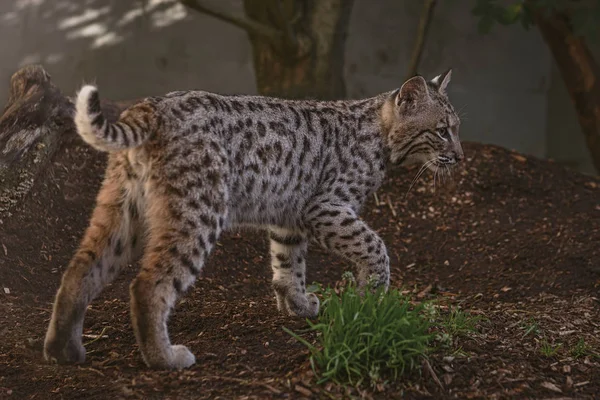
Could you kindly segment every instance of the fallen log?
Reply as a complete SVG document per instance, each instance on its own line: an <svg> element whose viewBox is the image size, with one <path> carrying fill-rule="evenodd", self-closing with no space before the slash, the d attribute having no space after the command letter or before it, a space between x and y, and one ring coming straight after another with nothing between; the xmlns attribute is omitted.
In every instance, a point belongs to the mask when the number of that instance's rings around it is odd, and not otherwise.
<svg viewBox="0 0 600 400"><path fill-rule="evenodd" d="M76 138L75 129L72 117L74 108L73 99L64 95L52 82L49 74L39 65L30 65L19 69L11 78L8 100L0 118L0 222L11 214L12 210L25 198L42 172L49 166L57 150L70 139ZM109 120L116 120L121 111L132 102L117 102L103 101L101 106Z"/></svg>

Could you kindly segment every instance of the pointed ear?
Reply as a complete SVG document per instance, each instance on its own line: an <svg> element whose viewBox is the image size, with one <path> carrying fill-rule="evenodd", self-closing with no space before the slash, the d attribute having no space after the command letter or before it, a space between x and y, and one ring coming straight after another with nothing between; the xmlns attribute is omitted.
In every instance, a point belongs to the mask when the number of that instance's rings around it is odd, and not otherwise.
<svg viewBox="0 0 600 400"><path fill-rule="evenodd" d="M451 68L442 74L437 76L431 80L431 83L438 88L438 92L445 95L447 86L450 82L452 73L452 69Z"/></svg>
<svg viewBox="0 0 600 400"><path fill-rule="evenodd" d="M414 76L406 81L399 90L395 100L395 106L411 108L418 103L429 101L429 95L425 79L421 76Z"/></svg>

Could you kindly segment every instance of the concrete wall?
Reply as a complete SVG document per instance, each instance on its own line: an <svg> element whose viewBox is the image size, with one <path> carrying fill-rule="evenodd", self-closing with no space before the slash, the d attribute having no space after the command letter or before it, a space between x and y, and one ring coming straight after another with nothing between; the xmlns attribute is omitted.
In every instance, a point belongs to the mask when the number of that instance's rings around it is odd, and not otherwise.
<svg viewBox="0 0 600 400"><path fill-rule="evenodd" d="M538 33L534 30L526 32L518 27L507 28L499 27L484 37L477 32L477 21L470 13L472 2L462 1L443 1L436 12L422 61L420 73L428 77L433 77L449 67L453 68L453 79L449 87L449 95L454 105L464 116L460 134L463 139L493 143L538 156L544 156L546 151L546 110L547 92L550 74L550 56ZM406 65L412 48L420 10L420 2L408 0L402 1L377 1L378 7L373 7L374 1L360 0L356 2L351 25L347 58L349 94L356 96L375 93L400 85L406 73Z"/></svg>
<svg viewBox="0 0 600 400"><path fill-rule="evenodd" d="M115 99L128 99L185 88L202 88L208 90L226 92L254 92L255 86L250 60L250 48L244 31L198 13L188 16L188 11L175 0L5 0L0 2L0 92L5 94L10 75L21 65L39 61L46 67L59 87L67 93L73 93L85 81L97 81L103 96ZM239 5L237 1L219 0L224 3Z"/></svg>
<svg viewBox="0 0 600 400"><path fill-rule="evenodd" d="M197 88L225 93L255 93L250 47L243 31L213 18L188 11L175 0L17 0L0 2L0 95L5 96L10 76L18 67L30 63L43 63L59 87L71 95L83 82L96 81L99 85L103 96L115 99L128 99L180 89ZM460 135L465 139L497 144L541 157L565 150L564 160L576 159L575 166L580 167L586 163L585 145L568 139L574 131L581 136L560 80L553 71L551 58L536 29L526 32L519 27L498 27L484 37L476 29L477 20L470 13L471 2L450 0L439 3L420 71L429 78L453 66L453 79L449 91L452 101L464 117ZM347 45L346 79L349 97L367 96L400 86L404 78L420 10L420 2L412 0L356 0ZM240 7L240 0L218 0L224 6ZM553 139L546 139L547 130Z"/></svg>

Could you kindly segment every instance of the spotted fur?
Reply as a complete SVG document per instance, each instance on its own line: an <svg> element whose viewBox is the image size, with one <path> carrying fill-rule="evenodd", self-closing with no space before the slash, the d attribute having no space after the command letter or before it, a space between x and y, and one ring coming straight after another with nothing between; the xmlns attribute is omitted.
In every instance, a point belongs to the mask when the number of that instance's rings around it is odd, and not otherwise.
<svg viewBox="0 0 600 400"><path fill-rule="evenodd" d="M148 98L125 111L117 123L109 123L102 113L97 88L85 85L77 96L75 121L80 137L97 149L110 152L106 175L89 225L80 246L63 276L46 336L44 351L46 359L62 362L82 362L86 358L81 338L85 308L122 267L142 255L141 270L130 286L132 323L143 359L148 366L160 368L185 368L196 362L192 353L184 346L171 344L167 330L168 316L177 299L192 285L223 230L242 225L265 227L269 232L273 286L278 308L285 313L301 317L316 317L320 300L306 291L306 257L308 242L313 241L356 264L361 286L370 279L377 285L389 286L389 258L383 240L357 216L364 202L381 184L388 164L427 163L430 168L452 165L464 158L458 137L459 119L445 95L450 76L449 71L427 82L420 76L409 79L400 89L362 100L324 102L286 100L254 96L225 96L199 91L174 92L161 97Z"/></svg>

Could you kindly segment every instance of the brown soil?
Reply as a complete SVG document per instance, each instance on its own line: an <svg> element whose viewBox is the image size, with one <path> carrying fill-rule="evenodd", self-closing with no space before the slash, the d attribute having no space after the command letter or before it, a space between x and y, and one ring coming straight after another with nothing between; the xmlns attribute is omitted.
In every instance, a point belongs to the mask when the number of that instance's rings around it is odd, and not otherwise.
<svg viewBox="0 0 600 400"><path fill-rule="evenodd" d="M600 316L598 294L600 279L600 180L568 171L554 163L528 158L497 147L466 144L467 160L452 183L434 188L432 175L426 176L405 196L415 169L395 171L378 194L379 205L371 198L363 217L385 238L392 260L393 284L424 298L436 298L445 306L460 304L462 308L486 317L477 334L459 338L449 352L432 356L429 360L433 373L427 368L397 382L361 393L368 398L547 398L555 397L592 398L600 391L600 358ZM265 234L233 231L222 238L194 289L179 303L169 325L173 342L188 345L197 356L197 365L183 372L160 372L149 370L142 363L129 322L128 283L136 273L133 265L90 306L86 319L85 335L107 335L87 345L88 359L83 366L52 366L42 362L42 342L59 279L84 230L103 171L104 156L78 143L71 143L57 155L54 163L19 210L0 224L0 398L30 399L203 398L339 398L344 390L331 385L317 385L307 362L307 351L281 329L285 326L294 330L305 328L305 322L278 315L269 284L270 272ZM333 285L350 266L314 247L309 258L308 280ZM590 347L588 353L577 357L571 352L581 338ZM555 355L543 355L544 342L560 346ZM361 395L357 390L348 390L348 395Z"/></svg>

